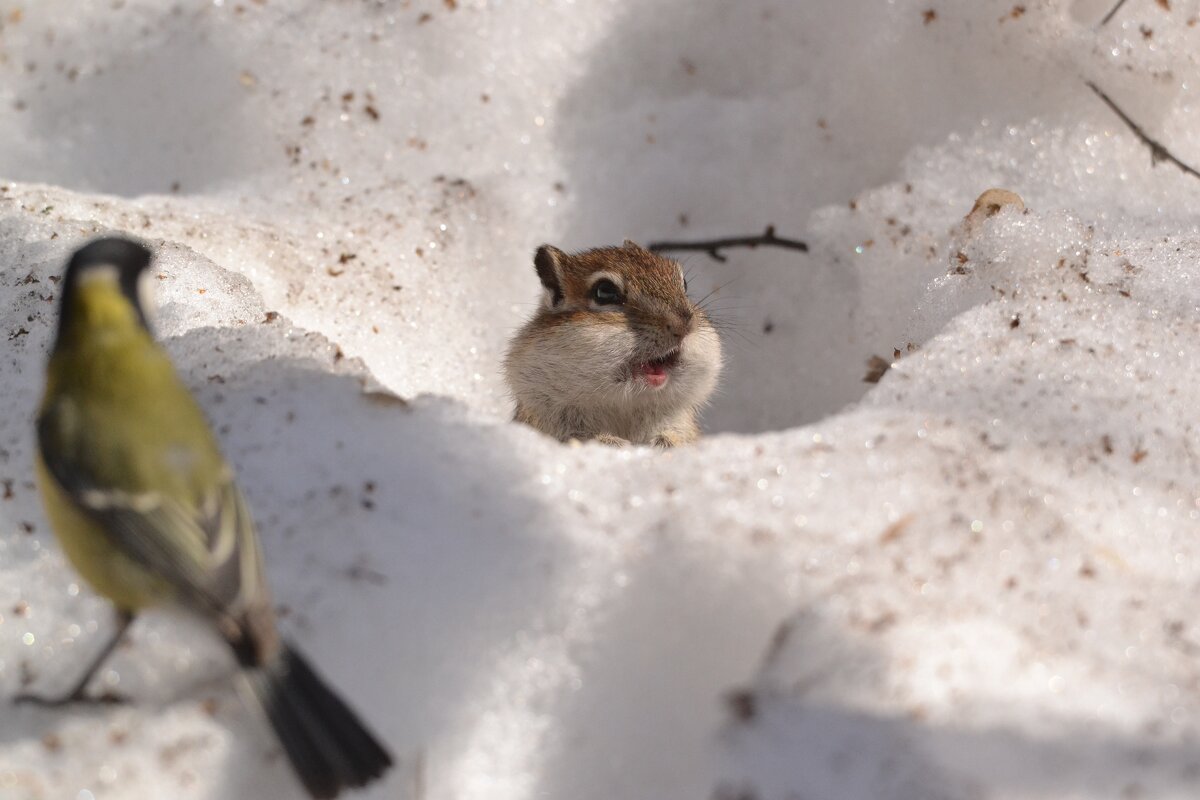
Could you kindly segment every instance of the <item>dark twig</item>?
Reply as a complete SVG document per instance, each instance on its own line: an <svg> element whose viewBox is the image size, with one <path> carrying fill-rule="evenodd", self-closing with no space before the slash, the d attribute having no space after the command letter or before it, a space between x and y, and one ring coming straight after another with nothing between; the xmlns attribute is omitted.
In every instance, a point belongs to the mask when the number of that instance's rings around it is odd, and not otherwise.
<svg viewBox="0 0 1200 800"><path fill-rule="evenodd" d="M755 248L759 246L772 246L808 252L808 247L805 242L777 237L774 225L768 225L761 236L738 237L692 242L658 242L649 244L648 249L655 252L666 251L703 251L715 260L724 263L728 259L719 252L724 248L743 247Z"/></svg>
<svg viewBox="0 0 1200 800"><path fill-rule="evenodd" d="M1118 0L1114 7L1110 10L1100 23L1100 27L1107 25L1112 18L1117 14L1120 9L1128 0Z"/></svg>
<svg viewBox="0 0 1200 800"><path fill-rule="evenodd" d="M1088 81L1087 85L1129 128L1150 150L1152 159L1152 166L1156 166L1161 161L1167 161L1175 165L1184 172L1196 178L1200 178L1200 172L1179 159L1158 141L1152 138L1135 122L1104 92L1094 82Z"/></svg>

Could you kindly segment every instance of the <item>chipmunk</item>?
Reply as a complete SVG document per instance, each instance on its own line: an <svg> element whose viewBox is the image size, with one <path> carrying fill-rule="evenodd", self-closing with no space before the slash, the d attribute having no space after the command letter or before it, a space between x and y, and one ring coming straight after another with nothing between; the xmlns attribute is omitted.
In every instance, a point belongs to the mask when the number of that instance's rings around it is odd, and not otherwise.
<svg viewBox="0 0 1200 800"><path fill-rule="evenodd" d="M540 308L512 340L505 361L506 378L516 402L515 419L562 441L591 439L614 445L634 443L670 447L691 442L699 437L697 414L714 390L722 363L720 340L711 320L689 297L681 264L626 240L623 245L570 254L547 244L538 249L533 262L544 291Z"/></svg>

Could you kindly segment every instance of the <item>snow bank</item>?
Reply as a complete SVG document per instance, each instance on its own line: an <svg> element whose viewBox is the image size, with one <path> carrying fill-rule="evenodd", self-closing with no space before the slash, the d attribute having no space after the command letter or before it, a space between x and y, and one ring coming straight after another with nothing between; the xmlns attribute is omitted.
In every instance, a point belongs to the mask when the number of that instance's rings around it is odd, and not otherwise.
<svg viewBox="0 0 1200 800"><path fill-rule="evenodd" d="M169 9L149 0L0 4L0 301L7 345L0 375L0 694L62 686L107 633L107 611L61 560L30 483L32 424L63 258L97 232L127 231L155 245L163 338L213 420L257 516L285 629L392 744L401 765L363 797L924 800L928 798L1192 798L1200 778L1200 678L1193 608L1200 563L1200 440L1192 419L1200 361L1199 184L1150 155L1083 83L1093 79L1185 160L1200 161L1196 100L1200 2L1129 3L1103 28L1104 2L742 2L217 2ZM726 264L690 257L693 286L739 325L722 394L706 420L714 437L675 452L561 446L508 422L499 355L537 296L530 255L545 240L567 247L755 232L769 222L810 243L811 252L732 251ZM116 709L0 712L0 798L300 797L273 741L231 691L229 658L191 622L161 613L141 620L101 678L139 701ZM978 195L993 186L1017 192L1025 203L963 221ZM877 386L861 382L872 354L895 362Z"/></svg>

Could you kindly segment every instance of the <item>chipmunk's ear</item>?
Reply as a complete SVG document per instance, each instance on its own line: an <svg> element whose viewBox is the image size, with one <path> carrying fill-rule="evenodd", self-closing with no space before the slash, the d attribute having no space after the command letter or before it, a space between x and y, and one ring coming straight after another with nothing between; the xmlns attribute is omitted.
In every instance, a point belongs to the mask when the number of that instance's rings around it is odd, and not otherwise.
<svg viewBox="0 0 1200 800"><path fill-rule="evenodd" d="M534 265L540 281L546 291L546 302L551 309L564 301L562 262L567 258L566 254L557 248L550 245L543 245L537 250L534 260Z"/></svg>
<svg viewBox="0 0 1200 800"><path fill-rule="evenodd" d="M623 241L623 247L630 248L638 250L645 250L642 246L636 242L628 238Z"/></svg>

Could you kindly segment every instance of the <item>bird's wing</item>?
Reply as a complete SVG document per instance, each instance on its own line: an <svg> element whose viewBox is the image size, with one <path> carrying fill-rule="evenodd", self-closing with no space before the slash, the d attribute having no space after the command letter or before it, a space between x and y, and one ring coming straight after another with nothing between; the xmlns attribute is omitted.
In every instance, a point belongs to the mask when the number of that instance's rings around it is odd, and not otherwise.
<svg viewBox="0 0 1200 800"><path fill-rule="evenodd" d="M44 447L46 438L55 436L53 413L49 408L39 421L38 431L45 467L76 508L95 521L117 550L171 585L185 604L209 616L228 617L246 604L266 595L261 579L260 558L252 518L230 470L224 465L197 501L190 497L181 498L161 489L116 487L97 478L88 461L96 455L78 447Z"/></svg>

